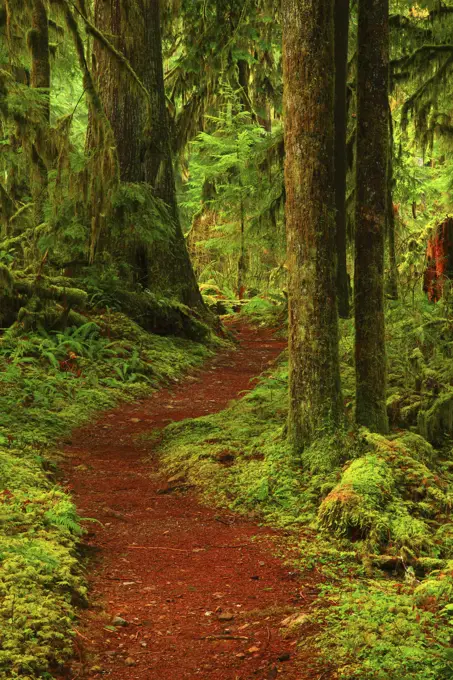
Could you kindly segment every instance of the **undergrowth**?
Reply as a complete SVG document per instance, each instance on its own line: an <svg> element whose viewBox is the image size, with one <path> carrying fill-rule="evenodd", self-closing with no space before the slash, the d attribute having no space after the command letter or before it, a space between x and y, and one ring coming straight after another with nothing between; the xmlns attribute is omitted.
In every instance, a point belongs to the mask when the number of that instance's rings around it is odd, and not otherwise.
<svg viewBox="0 0 453 680"><path fill-rule="evenodd" d="M50 333L43 330L25 334L15 325L0 337L0 558L0 678L7 680L47 677L72 654L76 606L85 604L86 591L76 547L82 532L81 525L69 493L54 480L58 459L54 453L56 441L93 416L94 412L114 406L119 401L142 397L161 384L175 380L185 371L200 364L211 352L208 347L188 340L150 335L121 313L106 312L80 327Z"/></svg>

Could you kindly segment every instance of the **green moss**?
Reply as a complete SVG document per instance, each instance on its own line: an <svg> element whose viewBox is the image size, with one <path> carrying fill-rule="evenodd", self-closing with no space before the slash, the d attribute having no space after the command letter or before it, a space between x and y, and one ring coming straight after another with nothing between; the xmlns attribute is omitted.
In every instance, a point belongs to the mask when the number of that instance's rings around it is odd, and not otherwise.
<svg viewBox="0 0 453 680"><path fill-rule="evenodd" d="M351 450L351 443L347 438L342 431L332 435L325 435L318 438L309 446L303 450L300 457L304 471L308 471L315 475L329 473L339 468L342 463L347 459L353 457L353 453Z"/></svg>
<svg viewBox="0 0 453 680"><path fill-rule="evenodd" d="M374 455L367 455L352 462L343 474L339 483L322 502L319 509L318 516L321 525L340 535L348 536L355 539L371 536L380 543L388 527L386 519L381 514L392 497L394 490L394 482L391 468L381 459Z"/></svg>
<svg viewBox="0 0 453 680"><path fill-rule="evenodd" d="M453 391L447 391L439 396L428 410L421 410L418 415L418 427L420 434L433 444L438 445L442 444L446 435L451 435L453 432Z"/></svg>
<svg viewBox="0 0 453 680"><path fill-rule="evenodd" d="M346 536L355 541L366 540L372 550L393 552L401 551L408 556L427 555L434 557L450 554L451 546L431 528L430 523L433 519L445 523L452 499L447 483L421 460L431 463L435 457L433 448L417 434L404 432L392 439L363 430L362 434L365 444L373 451L353 461L343 474L340 481L321 503L318 514L320 524L337 535Z"/></svg>
<svg viewBox="0 0 453 680"><path fill-rule="evenodd" d="M453 561L449 561L442 570L438 570L430 574L429 578L418 585L414 592L415 599L418 605L432 608L434 607L439 608L453 603Z"/></svg>
<svg viewBox="0 0 453 680"><path fill-rule="evenodd" d="M432 445L424 437L413 432L406 431L399 436L397 440L399 446L403 445L405 449L410 452L410 455L418 461L427 465L434 463L437 455Z"/></svg>
<svg viewBox="0 0 453 680"><path fill-rule="evenodd" d="M341 589L330 593L330 598L337 601L337 606L330 608L324 618L325 627L318 642L322 655L338 669L338 677L343 680L395 680L400 677L406 680L449 680L451 676L451 665L449 657L450 630L440 611L434 611L415 605L411 585L367 581L348 586L344 581Z"/></svg>

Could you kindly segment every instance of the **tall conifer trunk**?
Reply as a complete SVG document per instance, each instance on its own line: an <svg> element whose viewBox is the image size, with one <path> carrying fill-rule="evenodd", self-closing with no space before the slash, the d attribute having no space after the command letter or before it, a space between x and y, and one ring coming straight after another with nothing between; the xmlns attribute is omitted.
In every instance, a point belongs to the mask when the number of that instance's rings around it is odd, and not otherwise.
<svg viewBox="0 0 453 680"><path fill-rule="evenodd" d="M337 290L339 315L343 318L349 318L349 285L347 268L346 191L347 165L346 151L347 125L347 74L348 52L349 14L349 0L335 0L335 188L337 263Z"/></svg>
<svg viewBox="0 0 453 680"><path fill-rule="evenodd" d="M33 0L32 4L31 29L28 34L27 40L31 56L31 64L30 83L31 87L42 90L42 124L36 132L35 139L30 148L30 179L31 189L34 205L34 216L36 224L42 222L44 218L44 204L47 197L48 183L47 167L44 158L46 152L48 127L50 120L50 104L49 100L50 86L50 67L49 44L48 15L43 0Z"/></svg>
<svg viewBox="0 0 453 680"><path fill-rule="evenodd" d="M296 452L312 442L321 433L335 430L342 421L342 406L339 371L337 306L335 284L336 279L334 170L332 160L334 156L334 0L283 0L285 147L286 219L288 243L290 392L289 437Z"/></svg>
<svg viewBox="0 0 453 680"><path fill-rule="evenodd" d="M388 166L388 172L387 183L388 187L387 206L387 237L388 259L388 275L386 285L386 291L389 298L394 300L398 300L398 275L396 251L396 224L395 215L393 207L393 187L394 183L393 176L393 155L394 151L393 128L393 122L392 113L389 105L388 109L389 123L389 143Z"/></svg>
<svg viewBox="0 0 453 680"><path fill-rule="evenodd" d="M357 129L355 266L354 295L355 311L356 419L358 424L368 427L372 431L384 433L389 429L386 408L386 366L384 300L384 253L388 190L387 180L389 141L388 108L389 62L389 0L359 0L358 27Z"/></svg>
<svg viewBox="0 0 453 680"><path fill-rule="evenodd" d="M147 253L141 251L139 255L142 283L152 289L172 293L187 305L204 311L204 307L189 257L178 214L170 141L170 129L165 98L159 0L146 0L128 5L120 0L95 0L95 21L97 26L128 59L139 78L149 92L149 109L144 93L118 63L117 59L101 45L95 41L94 50L94 69L97 85L106 114L112 126L117 146L121 180L127 182L147 182L154 188L156 196L162 199L169 207L173 218L175 233L170 245L155 244Z"/></svg>

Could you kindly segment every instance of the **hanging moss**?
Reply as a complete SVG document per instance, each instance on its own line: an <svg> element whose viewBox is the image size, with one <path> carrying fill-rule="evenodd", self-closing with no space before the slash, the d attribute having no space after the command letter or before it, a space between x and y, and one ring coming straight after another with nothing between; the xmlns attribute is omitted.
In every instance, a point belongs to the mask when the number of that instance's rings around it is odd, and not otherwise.
<svg viewBox="0 0 453 680"><path fill-rule="evenodd" d="M68 280L63 277L53 280L46 277L35 276L14 275L10 269L4 265L0 265L0 325L6 327L11 325L17 320L28 329L35 328L41 326L45 328L64 328L68 325L80 325L80 314L76 315L72 314L73 307L83 310L86 306L88 298L87 292L67 285Z"/></svg>
<svg viewBox="0 0 453 680"><path fill-rule="evenodd" d="M8 267L5 265L0 264L0 290L4 290L7 294L12 292L14 281L12 274Z"/></svg>
<svg viewBox="0 0 453 680"><path fill-rule="evenodd" d="M451 435L453 432L453 391L451 390L440 395L428 410L420 410L418 417L418 430L422 436L435 445L442 445L446 435Z"/></svg>

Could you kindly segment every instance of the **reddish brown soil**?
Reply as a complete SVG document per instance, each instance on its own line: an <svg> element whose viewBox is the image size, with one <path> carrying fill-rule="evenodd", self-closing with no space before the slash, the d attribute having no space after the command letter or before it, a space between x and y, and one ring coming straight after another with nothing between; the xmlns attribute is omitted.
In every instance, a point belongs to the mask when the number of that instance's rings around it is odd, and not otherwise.
<svg viewBox="0 0 453 680"><path fill-rule="evenodd" d="M82 611L76 639L76 657L66 677L89 678L107 677L114 680L238 680L283 678L287 680L327 680L333 676L320 667L310 649L296 646L301 634L282 637L280 624L290 613L306 611L316 596L316 574L298 574L275 554L280 535L253 522L200 504L191 492L158 493L167 484L159 475L151 447L136 436L164 426L169 422L219 411L251 385L251 380L270 365L285 346L268 331L238 327L239 350L222 352L197 374L174 388L156 393L149 400L124 406L104 415L97 423L77 431L65 451L67 462L63 469L82 516L98 519L102 524L87 524L86 551L93 556L89 571L91 609ZM107 628L117 614L129 623L114 630ZM303 636L310 625L302 627Z"/></svg>

